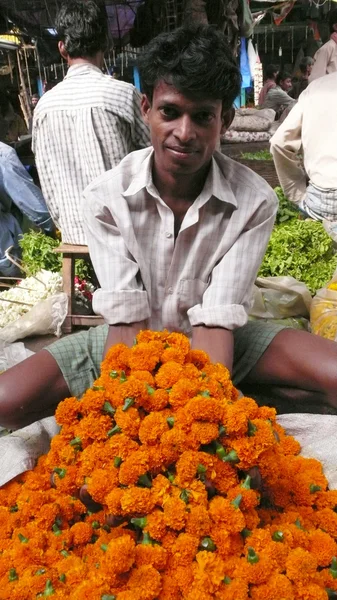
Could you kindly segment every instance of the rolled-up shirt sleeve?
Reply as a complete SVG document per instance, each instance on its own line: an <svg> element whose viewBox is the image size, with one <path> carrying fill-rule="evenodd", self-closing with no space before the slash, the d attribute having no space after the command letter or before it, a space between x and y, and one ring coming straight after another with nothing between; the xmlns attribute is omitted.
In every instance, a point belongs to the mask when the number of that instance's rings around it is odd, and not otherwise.
<svg viewBox="0 0 337 600"><path fill-rule="evenodd" d="M137 262L127 247L108 207L96 196L94 191L87 189L84 193L84 226L86 231L90 256L101 287L95 291L93 299L93 309L95 313L101 315L109 325L121 323L128 324L148 319L150 315L150 306L147 292L144 287ZM131 218L130 227L132 228Z"/></svg>
<svg viewBox="0 0 337 600"><path fill-rule="evenodd" d="M270 197L261 202L260 206L236 241L215 267L212 272L210 283L203 295L202 303L194 306L187 311L191 326L203 325L210 327L221 327L229 330L233 330L244 325L248 319L248 312L251 305L253 286L268 243L275 219L278 205L277 196L270 189Z"/></svg>

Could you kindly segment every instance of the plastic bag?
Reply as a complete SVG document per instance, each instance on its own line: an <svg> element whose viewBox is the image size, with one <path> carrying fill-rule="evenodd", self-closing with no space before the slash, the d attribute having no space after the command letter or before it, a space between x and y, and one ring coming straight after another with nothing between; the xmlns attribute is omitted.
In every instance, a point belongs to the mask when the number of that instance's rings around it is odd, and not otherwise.
<svg viewBox="0 0 337 600"><path fill-rule="evenodd" d="M312 333L337 342L337 274L334 274L333 279L329 282L325 288L318 290L314 299L313 297L310 314L310 321Z"/></svg>
<svg viewBox="0 0 337 600"><path fill-rule="evenodd" d="M249 312L249 316L261 319L286 319L299 317L304 318L309 317L310 309L312 298L308 289L304 283L298 281L294 278L289 276L257 278L254 287L254 296L252 308Z"/></svg>
<svg viewBox="0 0 337 600"><path fill-rule="evenodd" d="M0 339L9 343L29 336L53 334L59 337L61 334L61 327L67 314L68 300L66 293L61 292L45 299L34 306L30 310L15 321L0 329Z"/></svg>

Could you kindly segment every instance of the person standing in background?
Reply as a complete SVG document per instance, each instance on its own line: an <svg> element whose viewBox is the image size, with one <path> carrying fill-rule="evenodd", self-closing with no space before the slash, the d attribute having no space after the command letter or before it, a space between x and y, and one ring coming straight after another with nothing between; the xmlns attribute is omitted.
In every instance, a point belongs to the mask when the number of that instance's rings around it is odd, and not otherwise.
<svg viewBox="0 0 337 600"><path fill-rule="evenodd" d="M295 103L294 99L290 97L289 92L292 86L291 75L285 71L278 73L276 80L276 85L269 90L267 95L261 108L270 108L275 110L277 118L280 118L284 110L288 108L291 109Z"/></svg>
<svg viewBox="0 0 337 600"><path fill-rule="evenodd" d="M266 68L265 74L266 78L263 87L260 92L259 97L259 106L262 106L268 93L270 89L275 87L276 85L276 77L278 73L278 67L275 65L270 64Z"/></svg>
<svg viewBox="0 0 337 600"><path fill-rule="evenodd" d="M54 221L61 232L63 243L86 245L86 238L82 224L82 192L92 180L118 164L129 152L150 145L149 132L141 117L139 94L133 85L115 79L102 73L104 54L108 44L108 23L105 9L98 6L94 1L71 0L62 5L56 20L56 27L60 40L58 45L61 56L68 62L69 69L65 79L42 97L35 108L33 123L33 150L43 193Z"/></svg>
<svg viewBox="0 0 337 600"><path fill-rule="evenodd" d="M330 12L329 16L330 38L316 53L314 57L314 64L308 81L311 82L327 74L337 71L337 9L335 9Z"/></svg>
<svg viewBox="0 0 337 600"><path fill-rule="evenodd" d="M0 142L0 275L12 277L20 277L20 269L7 258L5 253L8 248L12 247L11 254L15 259L20 258L19 237L22 233L20 223L11 211L13 204L33 223L46 233L51 235L55 234L55 228L40 189L36 186L18 157L16 151L5 143Z"/></svg>
<svg viewBox="0 0 337 600"><path fill-rule="evenodd" d="M292 88L289 93L292 98L297 100L299 96L307 87L309 83L309 78L313 67L314 61L310 56L306 56L300 61L299 68L301 72L300 78L294 83Z"/></svg>

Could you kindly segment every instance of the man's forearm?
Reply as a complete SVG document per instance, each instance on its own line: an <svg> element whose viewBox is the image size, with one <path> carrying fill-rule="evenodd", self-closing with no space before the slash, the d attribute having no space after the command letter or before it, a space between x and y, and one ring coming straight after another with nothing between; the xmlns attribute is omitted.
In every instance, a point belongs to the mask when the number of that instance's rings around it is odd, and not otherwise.
<svg viewBox="0 0 337 600"><path fill-rule="evenodd" d="M192 329L192 347L196 349L200 349L208 353L212 362L219 362L226 366L230 372L232 371L233 361L233 353L234 343L233 332L227 329L214 327L197 326Z"/></svg>
<svg viewBox="0 0 337 600"><path fill-rule="evenodd" d="M107 339L105 345L103 359L108 351L113 344L122 343L128 346L132 346L135 338L139 331L148 327L146 321L140 321L135 323L130 324L126 324L110 325L108 334Z"/></svg>

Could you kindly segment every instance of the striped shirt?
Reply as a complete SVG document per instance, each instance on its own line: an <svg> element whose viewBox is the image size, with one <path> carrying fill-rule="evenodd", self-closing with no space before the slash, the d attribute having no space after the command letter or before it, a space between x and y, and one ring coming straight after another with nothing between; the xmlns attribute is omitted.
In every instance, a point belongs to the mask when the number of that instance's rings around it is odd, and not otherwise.
<svg viewBox="0 0 337 600"><path fill-rule="evenodd" d="M269 239L277 209L277 198L265 180L245 167L217 152L213 157L210 170L202 192L186 212L176 241L174 234L174 214L160 197L152 179L153 148L131 153L116 168L101 176L85 190L84 219L91 258L101 286L94 294L93 306L96 313L101 314L108 324L129 323L146 320L149 328L156 330L165 328L190 334L192 326L203 325L234 329L245 324L250 306L253 285Z"/></svg>
<svg viewBox="0 0 337 600"><path fill-rule="evenodd" d="M33 148L43 193L54 221L61 231L63 242L74 244L87 244L82 223L82 192L88 184L101 174L115 166L131 151L149 145L149 132L141 117L139 95L135 88L130 84L116 80L104 74L95 66L88 63L71 66L64 80L43 96L37 105L34 113L33 136Z"/></svg>

